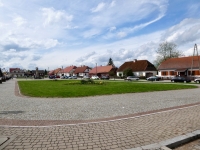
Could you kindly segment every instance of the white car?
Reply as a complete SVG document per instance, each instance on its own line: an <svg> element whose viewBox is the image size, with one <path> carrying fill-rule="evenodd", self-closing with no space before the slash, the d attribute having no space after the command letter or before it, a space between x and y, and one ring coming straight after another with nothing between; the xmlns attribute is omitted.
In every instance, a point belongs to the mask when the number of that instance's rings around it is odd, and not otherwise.
<svg viewBox="0 0 200 150"><path fill-rule="evenodd" d="M200 78L196 78L194 81L194 82L199 83L200 83Z"/></svg>
<svg viewBox="0 0 200 150"><path fill-rule="evenodd" d="M90 77L88 76L83 76L82 80L83 79L90 79Z"/></svg>
<svg viewBox="0 0 200 150"><path fill-rule="evenodd" d="M123 80L131 81L134 80L139 80L139 78L135 76L128 76L128 77Z"/></svg>
<svg viewBox="0 0 200 150"><path fill-rule="evenodd" d="M99 77L97 76L92 76L91 79L99 79Z"/></svg>

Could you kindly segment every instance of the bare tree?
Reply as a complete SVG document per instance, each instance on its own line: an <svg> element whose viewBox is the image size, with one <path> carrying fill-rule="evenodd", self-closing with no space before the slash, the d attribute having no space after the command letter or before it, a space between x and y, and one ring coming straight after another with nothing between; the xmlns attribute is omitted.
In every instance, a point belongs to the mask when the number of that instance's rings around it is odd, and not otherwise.
<svg viewBox="0 0 200 150"><path fill-rule="evenodd" d="M166 42L168 41L161 43L160 43L158 48L156 52L157 52L157 57L155 61L154 62L154 63L157 68L160 64L161 63L166 60L170 58L174 58L178 57L183 56L183 53L181 51L177 50L177 46L176 44L172 42Z"/></svg>

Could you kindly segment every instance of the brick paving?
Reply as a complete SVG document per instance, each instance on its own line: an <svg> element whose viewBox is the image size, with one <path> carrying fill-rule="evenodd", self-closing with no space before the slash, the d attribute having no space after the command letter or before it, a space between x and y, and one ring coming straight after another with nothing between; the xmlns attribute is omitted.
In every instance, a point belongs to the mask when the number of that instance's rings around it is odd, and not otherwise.
<svg viewBox="0 0 200 150"><path fill-rule="evenodd" d="M132 118L110 122L94 123L83 124L69 125L46 127L0 127L1 134L8 136L18 136L11 143L4 148L5 150L16 149L14 150L29 149L71 149L75 150L88 149L120 149L120 150L133 148L151 144L155 143L188 133L200 129L200 105L192 107L159 113L144 116L136 118Z"/></svg>
<svg viewBox="0 0 200 150"><path fill-rule="evenodd" d="M5 136L16 136L16 138L7 145L3 150L16 150L29 149L33 150L46 149L73 150L98 150L108 149L121 150L134 148L155 143L172 138L178 136L186 134L200 129L200 104L196 102L196 105L191 106L179 109L176 109L159 112L148 114L142 116L117 120L92 123L66 124L67 125L49 126L45 127L41 126L31 127L24 127L0 126L0 135ZM188 102L190 99L188 96Z"/></svg>

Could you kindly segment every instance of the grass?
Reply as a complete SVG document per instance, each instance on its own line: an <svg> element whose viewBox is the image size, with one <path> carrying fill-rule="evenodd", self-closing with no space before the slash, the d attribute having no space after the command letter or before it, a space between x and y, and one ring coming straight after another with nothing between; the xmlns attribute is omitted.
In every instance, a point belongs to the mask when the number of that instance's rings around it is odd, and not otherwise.
<svg viewBox="0 0 200 150"><path fill-rule="evenodd" d="M36 97L82 97L87 96L104 95L117 94L128 93L149 92L157 91L176 90L181 89L196 88L196 86L190 85L178 84L174 83L172 84L154 83L150 83L128 82L119 82L99 81L95 81L95 84L81 84L80 80L46 80L42 81L18 81L19 87L22 94L27 96Z"/></svg>

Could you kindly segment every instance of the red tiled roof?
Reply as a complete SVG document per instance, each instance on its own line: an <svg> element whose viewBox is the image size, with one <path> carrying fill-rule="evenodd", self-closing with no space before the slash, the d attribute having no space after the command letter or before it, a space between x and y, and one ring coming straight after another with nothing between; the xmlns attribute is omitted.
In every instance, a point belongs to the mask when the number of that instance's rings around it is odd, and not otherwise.
<svg viewBox="0 0 200 150"><path fill-rule="evenodd" d="M18 70L19 72L20 68L9 68L10 72L12 72Z"/></svg>
<svg viewBox="0 0 200 150"><path fill-rule="evenodd" d="M50 75L54 75L58 73L61 69L62 68L58 68L54 70L53 70L48 73Z"/></svg>
<svg viewBox="0 0 200 150"><path fill-rule="evenodd" d="M88 66L80 66L82 67L78 67L76 68L74 73L76 74L79 73L84 73L86 69L90 69L89 68Z"/></svg>
<svg viewBox="0 0 200 150"><path fill-rule="evenodd" d="M146 60L137 60L135 61L125 62L125 63L121 65L117 71L119 72L123 72L124 70L129 68L132 69L133 72L140 71L156 71L156 70L155 66L148 61Z"/></svg>
<svg viewBox="0 0 200 150"><path fill-rule="evenodd" d="M167 60L163 62L159 65L158 70L176 69L188 69L192 67L192 59L194 59L193 64L193 68L199 68L198 59L198 57L199 57L199 61L200 60L200 56L195 56L194 57L192 56L188 57L173 58L167 59Z"/></svg>
<svg viewBox="0 0 200 150"><path fill-rule="evenodd" d="M89 74L104 73L109 73L113 68L113 66L111 65L108 66L98 66L89 71Z"/></svg>
<svg viewBox="0 0 200 150"><path fill-rule="evenodd" d="M71 70L72 72L72 69L76 69L78 67L74 66L69 66L60 71L63 73L70 73Z"/></svg>

